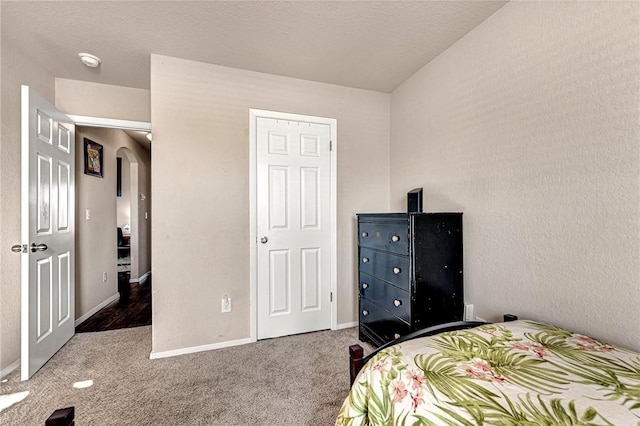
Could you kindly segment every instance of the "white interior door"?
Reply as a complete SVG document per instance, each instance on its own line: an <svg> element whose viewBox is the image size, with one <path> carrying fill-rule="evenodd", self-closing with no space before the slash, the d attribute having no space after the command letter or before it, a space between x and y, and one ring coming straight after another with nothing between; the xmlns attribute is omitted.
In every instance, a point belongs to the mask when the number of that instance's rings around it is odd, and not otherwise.
<svg viewBox="0 0 640 426"><path fill-rule="evenodd" d="M74 165L75 127L72 121L27 86L22 86L22 236L21 368L21 378L26 381L53 356L74 334L74 250L75 204Z"/></svg>
<svg viewBox="0 0 640 426"><path fill-rule="evenodd" d="M303 121L258 117L256 123L257 235L257 338L262 339L331 328L331 174L330 149L331 125Z"/></svg>

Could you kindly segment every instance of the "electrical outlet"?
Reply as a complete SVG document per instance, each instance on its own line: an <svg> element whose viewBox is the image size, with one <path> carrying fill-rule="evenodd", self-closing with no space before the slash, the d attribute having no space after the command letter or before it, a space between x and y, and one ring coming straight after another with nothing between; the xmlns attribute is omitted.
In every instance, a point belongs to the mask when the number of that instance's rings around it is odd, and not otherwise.
<svg viewBox="0 0 640 426"><path fill-rule="evenodd" d="M465 306L465 311L464 320L467 321L473 321L474 319L474 305L472 304L468 304L466 305Z"/></svg>
<svg viewBox="0 0 640 426"><path fill-rule="evenodd" d="M86 209L85 212L85 217L88 222L91 218L91 213L90 209Z"/></svg>
<svg viewBox="0 0 640 426"><path fill-rule="evenodd" d="M107 272L103 272L103 274L102 278L103 282L107 282Z"/></svg>
<svg viewBox="0 0 640 426"><path fill-rule="evenodd" d="M221 301L221 312L223 313L227 313L231 312L232 308L231 307L231 299L228 295L224 295L224 296Z"/></svg>

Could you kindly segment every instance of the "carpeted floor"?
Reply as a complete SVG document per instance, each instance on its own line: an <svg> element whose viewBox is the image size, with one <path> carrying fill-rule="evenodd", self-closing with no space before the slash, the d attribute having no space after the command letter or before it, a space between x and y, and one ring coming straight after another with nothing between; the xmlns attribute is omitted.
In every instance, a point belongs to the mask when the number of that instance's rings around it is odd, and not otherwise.
<svg viewBox="0 0 640 426"><path fill-rule="evenodd" d="M261 341L241 346L157 360L148 360L151 347L151 326L103 332L77 334L29 381L20 383L18 370L12 372L0 386L0 396L29 391L28 396L0 413L0 425L43 425L45 420L55 409L76 406L76 425L332 425L349 388L348 367L348 346L357 342L357 328L318 332ZM78 390L72 386L77 381L93 380L93 386Z"/></svg>

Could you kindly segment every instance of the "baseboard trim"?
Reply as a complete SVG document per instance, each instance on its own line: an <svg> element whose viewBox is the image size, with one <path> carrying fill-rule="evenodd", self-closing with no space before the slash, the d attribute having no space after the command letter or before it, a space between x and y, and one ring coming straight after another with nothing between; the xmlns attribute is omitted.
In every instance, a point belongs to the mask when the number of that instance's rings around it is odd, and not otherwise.
<svg viewBox="0 0 640 426"><path fill-rule="evenodd" d="M229 347L242 345L247 344L252 342L250 338L236 340L197 346L167 351L155 352L151 351L149 358L152 359L157 359L170 357L194 353L207 351Z"/></svg>
<svg viewBox="0 0 640 426"><path fill-rule="evenodd" d="M350 328L358 326L358 322L356 321L357 322L342 323L337 325L337 330L343 329Z"/></svg>
<svg viewBox="0 0 640 426"><path fill-rule="evenodd" d="M0 371L0 379L2 379L19 367L20 367L20 363L21 361L22 360L18 359L8 366Z"/></svg>
<svg viewBox="0 0 640 426"><path fill-rule="evenodd" d="M120 294L116 293L95 307L79 318L75 320L75 328L82 323L102 309L120 298Z"/></svg>
<svg viewBox="0 0 640 426"><path fill-rule="evenodd" d="M129 280L130 283L139 283L141 284L147 281L147 280L151 274L151 271L149 271L147 272L138 278L132 279Z"/></svg>

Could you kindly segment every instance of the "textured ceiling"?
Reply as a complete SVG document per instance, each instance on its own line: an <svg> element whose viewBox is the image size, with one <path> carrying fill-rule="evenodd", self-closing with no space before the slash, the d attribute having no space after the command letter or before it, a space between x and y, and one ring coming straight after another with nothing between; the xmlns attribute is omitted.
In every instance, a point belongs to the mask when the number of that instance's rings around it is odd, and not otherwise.
<svg viewBox="0 0 640 426"><path fill-rule="evenodd" d="M237 68L384 92L389 92L504 5L505 1L298 1L294 2L218 1L37 1L2 1L1 19L2 43L8 42L26 51L57 77L148 89L150 85L150 54L154 53ZM83 66L76 55L80 52L90 52L100 57L104 63L97 69L89 69Z"/></svg>

